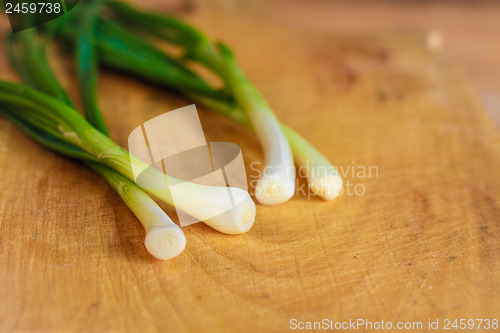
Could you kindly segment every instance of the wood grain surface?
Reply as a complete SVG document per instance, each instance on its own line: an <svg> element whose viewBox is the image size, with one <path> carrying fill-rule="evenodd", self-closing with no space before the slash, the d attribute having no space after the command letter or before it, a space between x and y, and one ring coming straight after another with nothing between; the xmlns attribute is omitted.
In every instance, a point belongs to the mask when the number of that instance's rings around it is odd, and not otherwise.
<svg viewBox="0 0 500 333"><path fill-rule="evenodd" d="M221 1L218 7L201 4L183 16L233 47L245 72L267 98L280 118L311 141L345 174L345 194L330 203L301 193L285 204L275 207L258 206L256 223L248 235L225 236L200 223L184 228L188 248L178 257L165 263L154 259L144 250L144 229L112 189L82 164L61 157L34 143L5 119L0 119L0 332L290 332L290 319L305 321L364 319L372 321L422 321L423 329L406 332L428 332L427 319L498 318L500 311L500 136L457 66L447 58L428 49L418 33L367 33L352 35L314 34L271 25L246 16L243 9ZM128 134L143 121L189 103L164 90L106 71L100 82L101 102L113 139L125 148ZM251 162L262 162L262 152L254 135L208 110L198 108L208 141L235 141L242 149L250 181L256 174ZM59 47L49 50L53 64L65 86L76 97L73 66ZM2 48L0 59L0 78L15 79ZM4 16L0 21L3 33L9 29ZM162 205L170 216L175 217L174 209ZM157 3L158 10L170 9Z"/></svg>

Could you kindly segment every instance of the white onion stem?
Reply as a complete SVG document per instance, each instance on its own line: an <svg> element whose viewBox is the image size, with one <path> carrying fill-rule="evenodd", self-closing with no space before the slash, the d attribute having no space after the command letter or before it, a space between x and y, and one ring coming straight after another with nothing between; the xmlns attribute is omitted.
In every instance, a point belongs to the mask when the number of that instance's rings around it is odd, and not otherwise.
<svg viewBox="0 0 500 333"><path fill-rule="evenodd" d="M337 169L316 149L307 141L298 134L285 125L282 124L281 126L292 148L296 165L303 175L307 177L309 189L312 193L320 197L325 200L333 200L342 192L343 181Z"/></svg>
<svg viewBox="0 0 500 333"><path fill-rule="evenodd" d="M262 145L265 159L265 166L263 170L263 174L259 180L255 190L256 197L259 202L264 205L275 205L285 202L291 198L295 191L295 169L290 146L280 126L279 122L271 109L265 100L259 92L249 81L238 66L231 51L223 45L219 45L220 53L224 60L219 65L225 80L238 103L245 112Z"/></svg>
<svg viewBox="0 0 500 333"><path fill-rule="evenodd" d="M87 163L97 172L116 190L119 195L139 220L146 230L145 245L148 252L156 258L163 260L170 259L180 254L184 249L186 245L186 239L182 231L156 203L153 199L148 196L145 192L134 183L119 173L98 163Z"/></svg>

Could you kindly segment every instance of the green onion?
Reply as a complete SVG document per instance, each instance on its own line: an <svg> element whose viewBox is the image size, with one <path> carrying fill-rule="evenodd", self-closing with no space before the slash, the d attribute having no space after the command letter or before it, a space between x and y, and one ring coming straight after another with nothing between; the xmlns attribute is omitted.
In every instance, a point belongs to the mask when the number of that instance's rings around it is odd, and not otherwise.
<svg viewBox="0 0 500 333"><path fill-rule="evenodd" d="M2 104L0 107L0 112L28 135L41 144L66 156L84 160L86 164L99 174L115 189L126 204L129 207L146 229L146 234L145 245L148 252L158 259L166 260L174 257L181 253L185 247L186 240L184 235L181 230L142 189L119 173L96 162L97 160L91 155L75 147L57 139L32 126L16 116L16 112Z"/></svg>
<svg viewBox="0 0 500 333"><path fill-rule="evenodd" d="M90 167L104 178L119 194L146 229L146 237L145 244L146 248L154 257L165 260L175 257L182 252L185 247L186 239L181 230L142 189L119 173L98 163L95 157L73 145L59 139L30 124L16 114L19 113L11 107L1 104L0 108L3 114L28 135L41 144L66 156L83 160ZM32 61L37 70L43 70L41 77L38 71L28 71L14 51L14 40L12 35L9 39L9 54L15 68L24 80L35 86L39 85L57 97L64 101L70 106L71 102L57 80L45 59L42 46L37 48L34 44L25 43L27 41L36 42L34 38L34 30L30 30L20 33L24 48L22 53L24 61ZM30 46L30 53L26 52L26 46Z"/></svg>
<svg viewBox="0 0 500 333"><path fill-rule="evenodd" d="M22 85L0 81L0 112L40 143L66 156L81 159L108 181L143 224L147 231L145 247L157 258L166 259L178 255L185 248L185 237L180 229L133 181L132 168L146 169L145 177L149 183L165 185L162 189L150 190L153 194L170 204L175 204L166 185L180 184L182 188L175 201L178 208L195 217L207 217L205 223L224 233L237 234L248 231L255 221L255 206L247 192L240 189L203 186L180 181L162 174L129 154L84 120L73 108L71 102L50 69L44 57L43 48L35 47L36 39L33 32L25 31L22 36L21 56L17 56L17 51L13 44L14 38L10 37L8 51L14 66L25 81L53 96L60 98L62 102ZM96 83L97 70L91 62L79 62L81 72L87 76L85 80ZM234 207L227 207L225 213L219 214L223 198L227 198L228 191L233 194ZM101 115L96 103L90 104L87 114ZM82 89L82 96L84 100L97 93L91 89ZM83 32L83 43L77 46L91 47L93 43L86 43L88 36ZM101 131L106 132L105 124L101 121ZM26 62L32 66L27 68ZM89 28L82 24L83 29Z"/></svg>
<svg viewBox="0 0 500 333"><path fill-rule="evenodd" d="M293 175L288 145L291 148L296 165L303 175L307 177L310 190L327 201L333 199L339 194L342 187L342 180L337 171L319 151L293 130L277 121L265 100L246 78L236 63L232 54L228 48L220 44L215 48L206 36L191 26L172 17L139 11L127 4L116 1L106 1L105 4L121 19L140 32L146 32L183 48L185 52L180 60L189 60L185 63L186 69L189 62L195 62L203 65L221 77L231 92L231 96L225 96L222 92L214 90L213 94L200 93L190 88L182 87L174 81L163 79L154 81L177 90L188 97L236 121L244 126L255 130L263 144L266 157L267 173L271 181L262 178L256 190L257 198L264 203L278 203L286 199L288 190L294 190L290 185ZM114 49L114 56L126 60L126 71L147 80L155 73L159 73L169 68L168 64L158 64L158 50L152 54L144 47L131 48L124 46L129 38L137 38L132 32L125 32L118 36L114 36L115 40L121 40L122 47ZM103 64L117 68L112 59L105 57L110 47L108 42L101 37L99 44ZM141 66L131 55L139 52L155 66ZM277 170L277 187L273 175L269 170ZM173 57L162 51L165 60ZM112 22L102 17L100 22ZM190 76L191 84L196 80ZM198 77L200 83L205 81ZM143 58L142 62L149 62ZM178 68L179 62L174 67Z"/></svg>
<svg viewBox="0 0 500 333"><path fill-rule="evenodd" d="M186 182L165 175L130 154L92 126L80 116L78 112L65 104L55 99L23 85L4 81L0 81L0 104L9 105L16 109L16 115L32 125L53 135L59 139L76 146L90 154L103 164L117 171L131 180L135 181L133 170L145 170L143 176L145 184L153 184L155 188L146 190L163 201L205 222L208 225L222 232L234 234L247 232L253 224L255 217L255 205L247 192L241 189L200 185ZM220 215L221 207L226 201L228 189L231 192L235 205ZM183 185L177 187L175 202L167 186Z"/></svg>
<svg viewBox="0 0 500 333"><path fill-rule="evenodd" d="M233 93L236 101L247 114L253 127L263 146L266 163L265 164L263 175L259 180L256 189L256 196L259 202L266 205L274 205L282 203L286 201L292 197L295 191L295 170L291 150L288 142L282 131L278 120L265 100L258 91L248 80L238 66L235 61L231 51L220 43L219 50L221 55L225 61L221 61L220 71Z"/></svg>

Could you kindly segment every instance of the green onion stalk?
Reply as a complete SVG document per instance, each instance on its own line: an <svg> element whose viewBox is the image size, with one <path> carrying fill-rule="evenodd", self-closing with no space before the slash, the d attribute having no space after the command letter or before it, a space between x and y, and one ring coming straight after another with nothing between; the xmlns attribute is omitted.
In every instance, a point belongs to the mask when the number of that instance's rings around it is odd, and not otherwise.
<svg viewBox="0 0 500 333"><path fill-rule="evenodd" d="M112 20L101 15L99 20L97 42L102 63L113 68L173 89L193 100L214 110L255 131L262 144L266 161L263 176L259 181L256 188L256 196L259 202L268 205L278 204L289 199L294 192L295 180L295 171L291 156L302 174L307 177L310 191L326 200L333 200L342 190L342 180L336 168L313 146L297 133L279 121L264 98L245 76L230 49L221 43L214 44L201 32L189 25L172 17L140 11L127 4L116 1L103 2L117 20ZM182 73L182 69L189 70L189 64L194 62L204 66L220 77L225 84L223 89L206 90L207 83L193 72L189 72L188 78L180 84L169 76L158 75L158 73L169 72ZM183 54L179 59L160 50L139 35L146 34L160 38L183 49ZM70 25L66 24L64 29L66 38L71 38L74 34ZM132 32L124 28L125 25L134 29ZM121 59L119 66L114 62L117 58ZM127 44L141 40L132 46ZM198 87L206 87L203 91ZM151 64L143 67L144 63Z"/></svg>

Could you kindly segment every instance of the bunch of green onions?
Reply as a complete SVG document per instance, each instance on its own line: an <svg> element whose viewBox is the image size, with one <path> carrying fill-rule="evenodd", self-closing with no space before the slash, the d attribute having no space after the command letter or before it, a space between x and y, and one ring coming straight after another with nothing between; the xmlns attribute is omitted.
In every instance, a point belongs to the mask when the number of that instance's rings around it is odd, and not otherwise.
<svg viewBox="0 0 500 333"><path fill-rule="evenodd" d="M337 171L322 154L297 133L279 121L264 98L245 76L230 49L222 43L213 44L203 33L176 18L140 11L122 2L94 0L83 2L69 13L43 26L43 34L32 29L9 36L8 51L13 65L24 82L30 86L9 82L0 82L0 112L38 142L63 155L81 160L98 173L115 189L146 229L145 246L152 255L162 260L177 256L185 248L186 240L182 231L134 180L133 166L146 170L147 183L166 184L146 191L169 204L175 205L167 187L180 181L147 166L112 141L98 106L97 82L99 65L103 64L136 77L173 89L184 96L225 116L254 131L261 142L265 157L264 172L255 189L256 199L264 205L274 205L287 201L295 192L295 163L307 178L310 191L326 200L333 200L342 190L342 180ZM54 35L73 43L79 84L86 120L81 116L53 73L46 59L45 48ZM255 218L255 205L246 191L230 187L235 203L233 209L204 221L208 225L224 233L237 234L247 232L253 225ZM176 196L176 207L195 217L204 216L220 204L228 189L189 183L180 199ZM218 76L223 83L223 88L216 88L198 75L192 68L193 64L202 65ZM146 40L152 36L181 48L182 54L178 56L165 52Z"/></svg>
<svg viewBox="0 0 500 333"><path fill-rule="evenodd" d="M253 130L261 141L265 157L265 165L263 175L256 186L255 193L257 200L263 205L275 205L286 201L295 193L295 170L293 160L299 169L307 178L310 192L326 200L333 200L342 191L342 179L334 166L315 148L297 133L279 121L264 98L245 76L230 49L222 43L212 43L207 36L193 27L173 17L145 12L119 1L107 0L102 3L101 9L94 11L97 32L93 47L99 55L99 62L115 69L175 90L192 100L220 113ZM201 65L217 75L225 85L219 89L212 86L190 69L193 64ZM78 34L72 23L73 18L69 17L59 23L59 36L73 42ZM174 45L182 50L180 56L167 53L146 41L152 37ZM81 15L82 7L72 15Z"/></svg>
<svg viewBox="0 0 500 333"><path fill-rule="evenodd" d="M180 181L151 168L114 143L107 135L107 131L96 101L95 83L97 79L97 68L96 55L90 46L95 35L95 20L82 16L79 21L76 48L79 79L84 107L89 123L77 112L68 96L49 67L45 54L45 43L41 43L34 28L9 36L8 45L9 55L14 67L24 82L33 87L11 82L0 81L0 113L9 119L31 137L45 146L63 155L81 160L98 173L112 186L144 226L146 230L145 246L152 255L160 259L168 259L176 256L182 252L186 244L186 239L182 231L146 193L134 182L133 167L137 166L142 169L147 169L145 176L149 184L166 184L147 191L169 204L175 205L167 185L173 185ZM222 232L230 234L238 234L246 232L252 227L255 219L255 205L246 191L236 188L229 188L234 200L233 208L219 215L214 214L227 194L227 188L201 185L183 182L184 193L175 199L176 207L195 217L200 216L215 216L203 221L208 225ZM91 3L88 13L92 13L97 7ZM45 42L50 39L50 34L46 33Z"/></svg>

